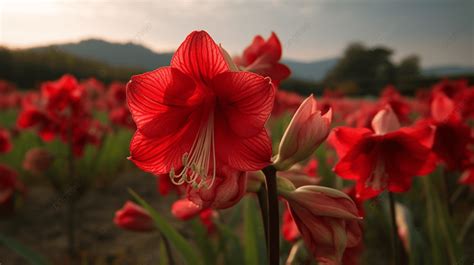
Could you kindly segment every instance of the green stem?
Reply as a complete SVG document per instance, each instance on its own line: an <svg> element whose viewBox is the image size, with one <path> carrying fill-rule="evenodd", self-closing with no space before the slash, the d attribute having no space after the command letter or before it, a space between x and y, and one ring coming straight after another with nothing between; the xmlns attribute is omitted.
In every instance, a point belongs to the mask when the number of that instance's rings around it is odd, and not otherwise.
<svg viewBox="0 0 474 265"><path fill-rule="evenodd" d="M396 221L395 201L394 198L393 193L389 192L389 202L391 219L392 227L392 251L394 260L393 260L395 265L399 265L400 263L399 251L398 238L398 229Z"/></svg>
<svg viewBox="0 0 474 265"><path fill-rule="evenodd" d="M279 209L277 189L276 173L276 169L272 166L268 166L262 170L265 175L266 184L267 190L268 214L268 247L269 245L268 251L269 255L268 260L269 265L279 265L279 253L280 249L279 242Z"/></svg>

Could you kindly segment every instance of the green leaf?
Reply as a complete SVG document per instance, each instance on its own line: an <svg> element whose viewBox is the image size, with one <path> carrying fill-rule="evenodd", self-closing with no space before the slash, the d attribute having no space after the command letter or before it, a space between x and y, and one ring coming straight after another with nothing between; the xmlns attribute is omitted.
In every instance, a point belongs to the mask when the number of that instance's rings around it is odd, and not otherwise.
<svg viewBox="0 0 474 265"><path fill-rule="evenodd" d="M169 263L168 256L164 239L162 239L161 241L160 239L160 243L159 248L160 246L159 253L159 265L168 265Z"/></svg>
<svg viewBox="0 0 474 265"><path fill-rule="evenodd" d="M174 228L168 223L166 219L162 217L159 213L137 194L132 190L130 188L129 192L141 206L145 208L149 213L153 219L155 226L161 233L176 249L181 255L187 265L204 265L204 263L201 256L196 252L194 247Z"/></svg>
<svg viewBox="0 0 474 265"><path fill-rule="evenodd" d="M34 265L49 265L50 263L46 261L44 257L41 256L37 253L13 239L0 234L0 244L5 246L9 248L25 259L29 264Z"/></svg>
<svg viewBox="0 0 474 265"><path fill-rule="evenodd" d="M258 239L257 237L258 233L257 229L259 228L258 218L259 214L256 206L252 198L244 198L244 205L243 209L244 213L244 252L245 264L263 264L259 260L259 252Z"/></svg>

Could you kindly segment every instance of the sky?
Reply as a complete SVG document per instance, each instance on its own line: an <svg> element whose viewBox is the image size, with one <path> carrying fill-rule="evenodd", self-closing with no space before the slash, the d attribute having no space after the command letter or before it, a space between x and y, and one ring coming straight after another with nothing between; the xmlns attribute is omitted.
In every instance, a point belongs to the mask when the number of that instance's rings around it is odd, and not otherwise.
<svg viewBox="0 0 474 265"><path fill-rule="evenodd" d="M231 1L215 0L200 1L194 0L146 0L0 0L0 45L16 48L75 41L87 38L100 38L110 41L140 43L158 52L175 50L191 31L201 29L208 31L216 42L220 43L233 55L240 53L258 33L267 38L272 31L276 32L283 44L283 57L305 61L311 61L341 56L348 44L355 41L364 42L367 46L384 45L393 48L395 61L412 54L420 55L422 66L451 65L474 66L474 0L329 0L325 1L281 0L235 0Z"/></svg>

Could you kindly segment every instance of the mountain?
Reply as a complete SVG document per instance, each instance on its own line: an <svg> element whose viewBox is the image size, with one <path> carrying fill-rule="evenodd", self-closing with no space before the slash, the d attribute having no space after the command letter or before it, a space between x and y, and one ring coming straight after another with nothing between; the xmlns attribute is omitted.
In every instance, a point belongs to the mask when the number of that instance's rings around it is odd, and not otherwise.
<svg viewBox="0 0 474 265"><path fill-rule="evenodd" d="M114 43L96 39L88 39L76 43L72 43L53 45L44 47L32 48L36 49L54 48L67 53L80 57L92 59L106 63L113 66L121 66L133 68L139 68L147 70L152 70L162 66L169 65L173 53L157 53L143 46L132 43Z"/></svg>
<svg viewBox="0 0 474 265"><path fill-rule="evenodd" d="M133 43L115 43L97 39L88 39L79 42L53 45L35 48L30 50L47 49L56 49L76 56L106 63L112 66L116 66L132 68L138 68L146 70L152 70L162 66L169 65L173 52L158 53L142 45ZM303 80L310 81L319 81L323 79L327 72L337 64L339 58L329 58L331 59L320 60L309 62L302 62L290 59L283 59L283 63L287 64L292 71L292 77ZM422 69L423 76L439 76L474 73L474 67L470 67L442 65L442 66L431 67Z"/></svg>
<svg viewBox="0 0 474 265"><path fill-rule="evenodd" d="M285 64L292 70L292 77L299 79L314 81L318 81L323 79L327 72L333 68L337 64L338 60L337 58L331 58L333 59L328 59L310 62L306 63L288 59L284 59L283 62Z"/></svg>
<svg viewBox="0 0 474 265"><path fill-rule="evenodd" d="M427 76L438 76L459 75L471 73L474 73L474 66L468 67L470 66L436 66L434 67L428 67L424 69L422 69L422 75Z"/></svg>

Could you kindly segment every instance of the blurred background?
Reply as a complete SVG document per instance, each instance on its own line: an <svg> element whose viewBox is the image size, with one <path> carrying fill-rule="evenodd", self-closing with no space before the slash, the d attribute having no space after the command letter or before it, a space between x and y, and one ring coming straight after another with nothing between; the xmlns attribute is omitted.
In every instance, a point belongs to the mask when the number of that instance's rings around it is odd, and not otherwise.
<svg viewBox="0 0 474 265"><path fill-rule="evenodd" d="M7 166L17 182L6 188L0 177L0 195L10 192L7 200L0 196L0 265L47 264L123 265L173 264L162 261L164 240L156 233L133 233L121 230L113 222L114 214L131 198L126 188L131 188L146 200L190 241L204 252L215 247L209 256L217 256L216 264L237 265L260 265L265 259L263 227L254 198L249 195L232 210L214 212L202 223L195 219L189 223L179 222L170 212L171 204L181 196L154 176L139 170L128 160L130 140L135 128L125 101L125 84L132 75L169 65L173 52L193 30L205 30L233 56L240 56L257 34L267 39L274 31L280 39L283 51L282 62L292 70L291 77L281 82L269 126L275 148L293 114L307 94L318 95L319 109L336 109L333 124L368 128L372 118L382 105L389 104L404 116L403 125L411 125L420 118L429 118L432 94L440 91L453 99L453 112L461 112L462 120L454 124L462 129L440 137L447 140L447 156L465 148L472 137L474 89L474 0L360 0L274 1L239 0L230 1L158 0L0 0L0 134L10 146L0 151L0 169ZM408 225L410 261L404 264L457 265L473 263L474 213L472 209L474 182L474 162L467 168L459 168L452 172L441 167L428 178L417 178L412 190L396 198L411 211ZM71 126L82 130L79 137L80 154L73 157L70 139L58 132L46 141L41 131L49 121L47 116L34 116L31 120L39 123L21 128L19 120L32 106L44 114L45 93L41 93L42 87L67 85L69 81L85 91L80 101L87 115L85 124ZM366 203L365 238L361 264L387 264L391 253L385 194ZM312 158L315 183L340 189L353 185L337 177L331 170L337 159L334 150L324 144ZM282 261L294 245L282 240ZM462 171L470 173L468 181L459 186ZM303 252L300 264L315 264ZM245 263L249 253L262 262ZM77 80L70 76L53 83L45 82L58 79L65 74L72 74ZM459 140L461 147L450 148L452 139ZM71 229L76 232L75 243L71 239ZM181 256L174 250L174 257Z"/></svg>
<svg viewBox="0 0 474 265"><path fill-rule="evenodd" d="M199 29L206 30L233 55L239 55L257 33L267 38L273 30L282 41L284 62L293 70L292 78L281 86L302 93L319 93L323 87L337 87L351 94L378 94L378 90L388 83L398 85L403 93L413 93L414 88L431 84L441 77L472 77L474 72L474 23L473 18L474 2L470 0L400 1L394 0L372 1L200 1L185 0L171 1L109 1L103 0L83 1L39 0L35 1L13 0L2 0L0 9L0 78L10 80L22 87L30 87L43 80L54 79L67 72L83 78L93 75L104 81L117 80L127 81L131 74L168 65L173 52L189 32Z"/></svg>

